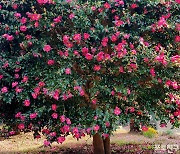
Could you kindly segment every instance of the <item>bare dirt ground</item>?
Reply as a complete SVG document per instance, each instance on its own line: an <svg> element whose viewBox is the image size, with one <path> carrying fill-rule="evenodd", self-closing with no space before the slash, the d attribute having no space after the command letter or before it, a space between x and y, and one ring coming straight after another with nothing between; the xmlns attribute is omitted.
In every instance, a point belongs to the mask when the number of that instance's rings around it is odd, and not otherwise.
<svg viewBox="0 0 180 154"><path fill-rule="evenodd" d="M44 138L39 139L34 141L32 133L25 133L27 134L22 134L15 136L13 136L8 139L2 140L1 138L0 143L0 154L9 154L14 153L18 154L25 153L35 153L33 154L40 153L48 153L69 154L91 154L92 152L92 140L93 139L88 136L85 137L78 141L74 139L73 138L72 136L68 136L66 140L63 144L60 145L56 143L53 143L52 147L44 147L43 144ZM137 149L139 153L153 153L152 149L152 145L157 144L161 144L165 145L172 144L178 144L180 147L180 136L176 134L166 135L157 135L159 136L151 139L145 137L140 134L130 134L127 129L122 128L117 130L111 138L111 143L112 153L116 154L133 152L134 149ZM128 149L129 151L126 150Z"/></svg>

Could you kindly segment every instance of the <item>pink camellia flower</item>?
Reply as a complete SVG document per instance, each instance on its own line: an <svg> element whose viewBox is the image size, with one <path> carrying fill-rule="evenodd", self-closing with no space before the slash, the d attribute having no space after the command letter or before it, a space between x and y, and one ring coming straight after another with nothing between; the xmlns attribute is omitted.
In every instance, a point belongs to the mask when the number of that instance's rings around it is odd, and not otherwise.
<svg viewBox="0 0 180 154"><path fill-rule="evenodd" d="M38 3L42 5L43 4L49 3L48 2L48 0L37 0Z"/></svg>
<svg viewBox="0 0 180 154"><path fill-rule="evenodd" d="M25 127L23 123L22 123L18 125L18 129L23 130Z"/></svg>
<svg viewBox="0 0 180 154"><path fill-rule="evenodd" d="M56 90L53 95L53 98L56 100L60 99L59 98L59 91Z"/></svg>
<svg viewBox="0 0 180 154"><path fill-rule="evenodd" d="M116 115L120 115L121 111L120 108L116 107L114 110L114 114Z"/></svg>
<svg viewBox="0 0 180 154"><path fill-rule="evenodd" d="M39 87L44 87L45 85L46 84L42 81L41 81L38 83Z"/></svg>
<svg viewBox="0 0 180 154"><path fill-rule="evenodd" d="M61 22L62 18L62 16L58 16L58 17L52 20L56 23L57 23Z"/></svg>
<svg viewBox="0 0 180 154"><path fill-rule="evenodd" d="M53 111L56 111L57 109L57 105L56 104L52 104L51 108L52 108Z"/></svg>
<svg viewBox="0 0 180 154"><path fill-rule="evenodd" d="M73 37L74 40L78 42L82 41L81 40L81 34L75 34Z"/></svg>
<svg viewBox="0 0 180 154"><path fill-rule="evenodd" d="M82 53L84 56L88 53L89 49L87 47L83 47L82 49Z"/></svg>
<svg viewBox="0 0 180 154"><path fill-rule="evenodd" d="M28 81L28 76L24 76L22 82L24 82L24 83Z"/></svg>
<svg viewBox="0 0 180 154"><path fill-rule="evenodd" d="M111 41L114 42L116 42L118 38L117 37L116 35L112 35L111 37Z"/></svg>
<svg viewBox="0 0 180 154"><path fill-rule="evenodd" d="M25 104L23 105L27 107L30 106L30 100L26 99L28 100L25 100L23 103Z"/></svg>
<svg viewBox="0 0 180 154"><path fill-rule="evenodd" d="M71 75L71 69L70 68L66 68L65 70L65 74L69 75L70 73Z"/></svg>
<svg viewBox="0 0 180 154"><path fill-rule="evenodd" d="M71 124L71 120L68 118L66 118L66 122L69 126Z"/></svg>
<svg viewBox="0 0 180 154"><path fill-rule="evenodd" d="M92 60L93 59L93 55L89 53L88 52L85 56L86 59L88 60Z"/></svg>
<svg viewBox="0 0 180 154"><path fill-rule="evenodd" d="M155 69L153 68L150 69L150 73L154 78L156 76L155 71Z"/></svg>
<svg viewBox="0 0 180 154"><path fill-rule="evenodd" d="M18 7L18 5L17 4L13 4L12 7L15 11Z"/></svg>
<svg viewBox="0 0 180 154"><path fill-rule="evenodd" d="M145 126L143 126L141 127L142 131L148 131L148 128Z"/></svg>
<svg viewBox="0 0 180 154"><path fill-rule="evenodd" d="M23 25L24 24L27 22L27 18L23 17L22 18L20 21Z"/></svg>
<svg viewBox="0 0 180 154"><path fill-rule="evenodd" d="M119 72L122 73L124 73L124 67L122 66L119 67Z"/></svg>
<svg viewBox="0 0 180 154"><path fill-rule="evenodd" d="M70 127L68 125L64 125L61 129L60 127L61 132L64 134L64 133L68 133L70 131Z"/></svg>
<svg viewBox="0 0 180 154"><path fill-rule="evenodd" d="M79 90L80 96L84 96L85 94L84 90L82 89Z"/></svg>
<svg viewBox="0 0 180 154"><path fill-rule="evenodd" d="M21 18L21 14L20 13L16 13L13 15L17 18Z"/></svg>
<svg viewBox="0 0 180 154"><path fill-rule="evenodd" d="M9 134L11 136L15 135L16 132L14 131L10 131Z"/></svg>
<svg viewBox="0 0 180 154"><path fill-rule="evenodd" d="M110 122L106 121L105 124L106 127L110 127Z"/></svg>
<svg viewBox="0 0 180 154"><path fill-rule="evenodd" d="M11 35L7 35L6 39L9 41L15 40L13 39L15 38Z"/></svg>
<svg viewBox="0 0 180 154"><path fill-rule="evenodd" d="M3 87L1 90L2 93L7 93L8 92L8 88L7 87Z"/></svg>
<svg viewBox="0 0 180 154"><path fill-rule="evenodd" d="M51 66L55 64L55 61L53 60L48 60L47 64Z"/></svg>
<svg viewBox="0 0 180 154"><path fill-rule="evenodd" d="M20 31L25 32L27 31L27 27L24 25L22 26L20 26Z"/></svg>
<svg viewBox="0 0 180 154"><path fill-rule="evenodd" d="M90 35L88 33L84 33L83 36L85 40L89 39Z"/></svg>
<svg viewBox="0 0 180 154"><path fill-rule="evenodd" d="M137 4L133 3L135 4L131 4L131 8L134 9L138 7Z"/></svg>
<svg viewBox="0 0 180 154"><path fill-rule="evenodd" d="M109 134L104 133L101 135L105 138L109 137Z"/></svg>
<svg viewBox="0 0 180 154"><path fill-rule="evenodd" d="M21 113L22 112L18 112L17 114L16 112L15 118L20 118L22 116Z"/></svg>
<svg viewBox="0 0 180 154"><path fill-rule="evenodd" d="M40 21L38 20L42 17L40 16L42 15L38 14L34 13L36 14L28 13L28 17L33 21Z"/></svg>
<svg viewBox="0 0 180 154"><path fill-rule="evenodd" d="M180 0L175 0L176 3L180 4Z"/></svg>
<svg viewBox="0 0 180 154"><path fill-rule="evenodd" d="M134 107L130 107L130 113L133 113L135 111Z"/></svg>
<svg viewBox="0 0 180 154"><path fill-rule="evenodd" d="M63 136L61 136L57 138L57 142L62 144L65 140L65 137Z"/></svg>
<svg viewBox="0 0 180 154"><path fill-rule="evenodd" d="M12 88L16 87L18 84L18 82L13 82L12 84Z"/></svg>
<svg viewBox="0 0 180 154"><path fill-rule="evenodd" d="M37 113L34 113L30 114L30 119L35 119L37 117Z"/></svg>
<svg viewBox="0 0 180 154"><path fill-rule="evenodd" d="M45 146L49 146L50 145L50 141L46 140L45 139L44 144ZM41 0L39 0L39 1L40 1Z"/></svg>
<svg viewBox="0 0 180 154"><path fill-rule="evenodd" d="M121 20L116 20L115 23L116 26L119 27L125 23Z"/></svg>
<svg viewBox="0 0 180 154"><path fill-rule="evenodd" d="M92 102L92 104L96 104L97 103L97 99L93 99Z"/></svg>
<svg viewBox="0 0 180 154"><path fill-rule="evenodd" d="M57 119L58 118L58 114L56 113L54 113L51 115L53 119Z"/></svg>
<svg viewBox="0 0 180 154"><path fill-rule="evenodd" d="M16 73L14 76L17 80L19 78L19 74Z"/></svg>
<svg viewBox="0 0 180 154"><path fill-rule="evenodd" d="M98 131L100 128L100 126L98 125L96 125L93 127L94 131Z"/></svg>
<svg viewBox="0 0 180 154"><path fill-rule="evenodd" d="M179 43L180 41L180 36L175 36L174 42L175 41L177 43Z"/></svg>
<svg viewBox="0 0 180 154"><path fill-rule="evenodd" d="M160 124L160 127L162 128L168 126L164 123Z"/></svg>
<svg viewBox="0 0 180 154"><path fill-rule="evenodd" d="M98 61L102 61L104 58L104 53L103 52L99 52L97 55L96 60Z"/></svg>
<svg viewBox="0 0 180 154"><path fill-rule="evenodd" d="M101 68L101 66L99 65L95 65L93 69L95 71L99 71Z"/></svg>
<svg viewBox="0 0 180 154"><path fill-rule="evenodd" d="M115 95L115 91L113 89L111 92L112 97L113 96Z"/></svg>
<svg viewBox="0 0 180 154"><path fill-rule="evenodd" d="M48 52L52 50L51 46L49 45L44 45L43 51L44 50L46 52Z"/></svg>
<svg viewBox="0 0 180 154"><path fill-rule="evenodd" d="M0 74L0 80L4 77L2 76L4 75Z"/></svg>
<svg viewBox="0 0 180 154"><path fill-rule="evenodd" d="M177 82L175 81L173 82L171 82L171 84L173 88L174 89L178 89L178 87L179 87Z"/></svg>
<svg viewBox="0 0 180 154"><path fill-rule="evenodd" d="M62 115L61 117L60 115L60 120L62 123L65 122L66 119L64 115Z"/></svg>
<svg viewBox="0 0 180 154"><path fill-rule="evenodd" d="M40 87L35 87L34 90L35 93L38 94L39 94L40 90Z"/></svg>
<svg viewBox="0 0 180 154"><path fill-rule="evenodd" d="M95 11L96 9L95 5L94 7L93 5L91 8L92 11Z"/></svg>
<svg viewBox="0 0 180 154"><path fill-rule="evenodd" d="M111 7L111 5L110 4L106 2L104 5L104 6L106 9L110 9Z"/></svg>
<svg viewBox="0 0 180 154"><path fill-rule="evenodd" d="M93 128L87 128L86 130L87 134L91 134L90 133L92 129Z"/></svg>
<svg viewBox="0 0 180 154"><path fill-rule="evenodd" d="M74 127L72 130L73 135L74 134L79 133L79 131L77 127Z"/></svg>
<svg viewBox="0 0 180 154"><path fill-rule="evenodd" d="M18 87L15 88L16 93L21 93L23 89Z"/></svg>
<svg viewBox="0 0 180 154"><path fill-rule="evenodd" d="M73 19L75 17L74 13L71 13L69 16L70 19Z"/></svg>
<svg viewBox="0 0 180 154"><path fill-rule="evenodd" d="M180 63L180 55L176 55L171 57L171 62L172 62L175 63L173 62Z"/></svg>
<svg viewBox="0 0 180 154"><path fill-rule="evenodd" d="M31 94L34 99L37 99L38 94L34 93Z"/></svg>

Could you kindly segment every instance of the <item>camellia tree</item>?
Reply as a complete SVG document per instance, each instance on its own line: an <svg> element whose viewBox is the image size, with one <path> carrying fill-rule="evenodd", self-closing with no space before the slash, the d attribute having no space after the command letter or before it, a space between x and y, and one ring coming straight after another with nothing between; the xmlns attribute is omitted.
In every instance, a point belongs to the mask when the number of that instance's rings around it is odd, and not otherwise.
<svg viewBox="0 0 180 154"><path fill-rule="evenodd" d="M178 69L180 65L179 46L180 39L179 0L157 1L148 0L144 1L138 0L109 0L105 1L61 0L6 0L0 2L0 113L1 121L9 127L9 135L13 135L17 130L25 132L33 130L35 138L40 138L40 131L48 138L43 142L47 147L53 142L63 143L67 135L71 134L78 139L86 135L93 135L94 154L110 153L110 136L119 124L127 123L131 118L136 124L140 125L142 130L146 132L149 119L149 115L154 114L157 120L161 120L161 127L166 126L166 123L170 121L173 127L179 127L180 113L180 102L178 92L180 87L178 82L179 80Z"/></svg>

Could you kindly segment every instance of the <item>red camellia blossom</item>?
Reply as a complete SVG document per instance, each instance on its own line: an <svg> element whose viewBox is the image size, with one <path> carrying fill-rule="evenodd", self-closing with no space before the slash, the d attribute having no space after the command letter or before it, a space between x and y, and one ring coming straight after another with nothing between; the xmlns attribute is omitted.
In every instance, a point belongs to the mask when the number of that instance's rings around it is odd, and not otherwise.
<svg viewBox="0 0 180 154"><path fill-rule="evenodd" d="M89 39L90 35L88 33L84 33L83 36L85 40Z"/></svg>
<svg viewBox="0 0 180 154"><path fill-rule="evenodd" d="M94 131L98 131L100 128L100 126L98 125L96 125L93 127Z"/></svg>
<svg viewBox="0 0 180 154"><path fill-rule="evenodd" d="M155 69L153 68L150 69L150 73L154 78L156 76L155 71Z"/></svg>
<svg viewBox="0 0 180 154"><path fill-rule="evenodd" d="M175 36L175 41L176 43L180 42L180 36Z"/></svg>
<svg viewBox="0 0 180 154"><path fill-rule="evenodd" d="M58 118L58 114L56 113L54 113L51 115L53 119L57 119Z"/></svg>
<svg viewBox="0 0 180 154"><path fill-rule="evenodd" d="M62 115L61 117L60 115L60 120L62 123L65 122L66 119L64 115Z"/></svg>
<svg viewBox="0 0 180 154"><path fill-rule="evenodd" d="M1 90L2 93L7 93L8 92L8 88L7 87L3 87Z"/></svg>
<svg viewBox="0 0 180 154"><path fill-rule="evenodd" d="M0 74L0 80L4 77L2 76L4 75Z"/></svg>
<svg viewBox="0 0 180 154"><path fill-rule="evenodd" d="M95 70L93 71L98 71L102 68L101 67L100 65L95 65L93 69Z"/></svg>
<svg viewBox="0 0 180 154"><path fill-rule="evenodd" d="M44 45L43 51L44 50L46 52L48 52L52 50L51 46L49 45Z"/></svg>
<svg viewBox="0 0 180 154"><path fill-rule="evenodd" d="M121 111L120 108L116 107L114 110L114 114L116 115L120 115Z"/></svg>
<svg viewBox="0 0 180 154"><path fill-rule="evenodd" d="M18 129L23 130L25 127L23 123L22 123L18 125Z"/></svg>
<svg viewBox="0 0 180 154"><path fill-rule="evenodd" d="M52 104L51 108L52 108L53 111L56 111L57 109L57 105L56 104Z"/></svg>
<svg viewBox="0 0 180 154"><path fill-rule="evenodd" d="M180 4L180 0L175 0L176 3Z"/></svg>
<svg viewBox="0 0 180 154"><path fill-rule="evenodd" d="M135 4L131 4L131 8L134 9L138 7L138 5L134 3Z"/></svg>
<svg viewBox="0 0 180 154"><path fill-rule="evenodd" d="M12 88L16 87L18 84L18 82L13 82L12 84Z"/></svg>
<svg viewBox="0 0 180 154"><path fill-rule="evenodd" d="M55 63L55 61L53 60L48 60L47 64L50 65L54 65Z"/></svg>
<svg viewBox="0 0 180 154"><path fill-rule="evenodd" d="M65 140L65 137L63 136L61 136L57 138L57 142L62 144Z"/></svg>
<svg viewBox="0 0 180 154"><path fill-rule="evenodd" d="M24 26L20 26L20 30L23 32L26 32L27 31L27 27L23 25Z"/></svg>
<svg viewBox="0 0 180 154"><path fill-rule="evenodd" d="M44 144L45 146L49 146L50 145L50 141L46 140L45 139Z"/></svg>
<svg viewBox="0 0 180 154"><path fill-rule="evenodd" d="M70 73L71 75L71 69L70 68L66 68L65 70L65 74L69 75Z"/></svg>
<svg viewBox="0 0 180 154"><path fill-rule="evenodd" d="M38 0L36 1L40 4L44 4L48 3L49 0Z"/></svg>
<svg viewBox="0 0 180 154"><path fill-rule="evenodd" d="M141 127L142 131L148 131L148 128L145 126L143 126Z"/></svg>
<svg viewBox="0 0 180 154"><path fill-rule="evenodd" d="M88 60L92 60L93 59L93 55L92 55L89 53L88 52L85 56L86 59Z"/></svg>
<svg viewBox="0 0 180 154"><path fill-rule="evenodd" d="M27 107L30 106L30 100L26 99L28 100L25 100L23 103L25 104L23 105Z"/></svg>
<svg viewBox="0 0 180 154"><path fill-rule="evenodd" d="M35 119L37 117L37 113L34 113L30 114L30 119Z"/></svg>

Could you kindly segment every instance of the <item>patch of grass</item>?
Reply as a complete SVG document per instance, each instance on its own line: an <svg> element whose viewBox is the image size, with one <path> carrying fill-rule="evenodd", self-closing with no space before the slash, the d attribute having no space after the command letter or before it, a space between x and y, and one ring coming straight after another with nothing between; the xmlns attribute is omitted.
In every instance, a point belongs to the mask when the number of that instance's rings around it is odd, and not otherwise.
<svg viewBox="0 0 180 154"><path fill-rule="evenodd" d="M114 141L113 143L120 146L132 144L135 145L140 144L142 143L133 142L129 142L121 140L117 140L119 141Z"/></svg>
<svg viewBox="0 0 180 154"><path fill-rule="evenodd" d="M157 129L156 131L154 128L149 127L148 130L143 132L143 136L150 138L152 138L158 135Z"/></svg>

